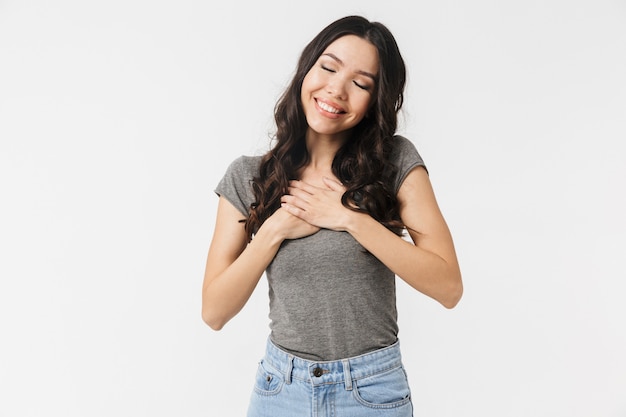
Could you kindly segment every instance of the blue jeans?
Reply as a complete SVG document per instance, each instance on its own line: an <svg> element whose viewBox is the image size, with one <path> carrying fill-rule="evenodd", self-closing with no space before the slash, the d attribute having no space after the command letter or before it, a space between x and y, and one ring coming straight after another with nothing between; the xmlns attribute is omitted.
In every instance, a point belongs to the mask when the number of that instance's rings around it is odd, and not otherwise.
<svg viewBox="0 0 626 417"><path fill-rule="evenodd" d="M259 363L255 383L248 410L247 417L404 417L412 417L413 411L409 387L405 371L402 364L399 343L359 356L336 361L316 362L294 356L277 347L268 339L265 357Z"/></svg>

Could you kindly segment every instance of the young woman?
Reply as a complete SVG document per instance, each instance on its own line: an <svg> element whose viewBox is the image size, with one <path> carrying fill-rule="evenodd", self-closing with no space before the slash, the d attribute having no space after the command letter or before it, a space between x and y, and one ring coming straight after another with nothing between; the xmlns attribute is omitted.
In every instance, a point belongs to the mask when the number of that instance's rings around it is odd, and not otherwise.
<svg viewBox="0 0 626 417"><path fill-rule="evenodd" d="M219 200L216 224L208 255L202 295L202 317L211 328L219 330L243 308L264 272L268 280L271 324L265 356L259 365L247 416L412 416L411 394L400 356L395 293L396 275L419 291L452 309L462 295L462 280L451 235L439 208L423 161L410 141L396 134L397 114L402 105L406 69L394 38L385 26L358 16L347 16L328 25L306 46L299 60L295 76L275 107L276 132L274 145L264 156L241 156L232 163L216 188Z"/></svg>

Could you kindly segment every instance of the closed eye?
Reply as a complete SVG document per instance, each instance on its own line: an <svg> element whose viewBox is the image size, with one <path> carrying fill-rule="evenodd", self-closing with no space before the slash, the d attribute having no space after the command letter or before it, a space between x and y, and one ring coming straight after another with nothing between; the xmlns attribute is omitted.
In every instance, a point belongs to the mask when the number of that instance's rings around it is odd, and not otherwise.
<svg viewBox="0 0 626 417"><path fill-rule="evenodd" d="M361 84L356 81L353 81L354 84L358 87L364 90L368 91L371 88L367 85Z"/></svg>
<svg viewBox="0 0 626 417"><path fill-rule="evenodd" d="M321 65L321 68L326 71L333 73L337 72L336 71L323 65Z"/></svg>

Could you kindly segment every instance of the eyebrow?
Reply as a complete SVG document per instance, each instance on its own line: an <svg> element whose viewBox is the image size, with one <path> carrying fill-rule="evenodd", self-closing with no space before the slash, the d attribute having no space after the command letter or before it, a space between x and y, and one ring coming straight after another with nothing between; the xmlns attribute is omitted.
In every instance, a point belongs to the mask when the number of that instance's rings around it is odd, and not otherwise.
<svg viewBox="0 0 626 417"><path fill-rule="evenodd" d="M378 80L377 79L377 76L369 72L361 70L357 70L356 73L366 76L370 78L374 81ZM343 61L335 55L331 53L325 53L321 55L323 56L327 56L333 59L339 63L339 64L344 65Z"/></svg>

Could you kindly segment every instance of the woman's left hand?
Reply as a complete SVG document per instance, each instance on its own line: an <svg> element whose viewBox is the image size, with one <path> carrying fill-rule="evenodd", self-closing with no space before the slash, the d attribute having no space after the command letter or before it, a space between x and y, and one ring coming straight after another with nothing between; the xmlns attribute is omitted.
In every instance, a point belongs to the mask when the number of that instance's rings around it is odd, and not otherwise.
<svg viewBox="0 0 626 417"><path fill-rule="evenodd" d="M343 206L341 200L342 196L346 190L344 186L335 180L324 177L323 181L327 188L322 188L311 185L302 181L290 181L289 188L289 194L285 195L281 198L282 207L292 214L317 227L340 231L345 230L345 226L349 215L355 212Z"/></svg>

